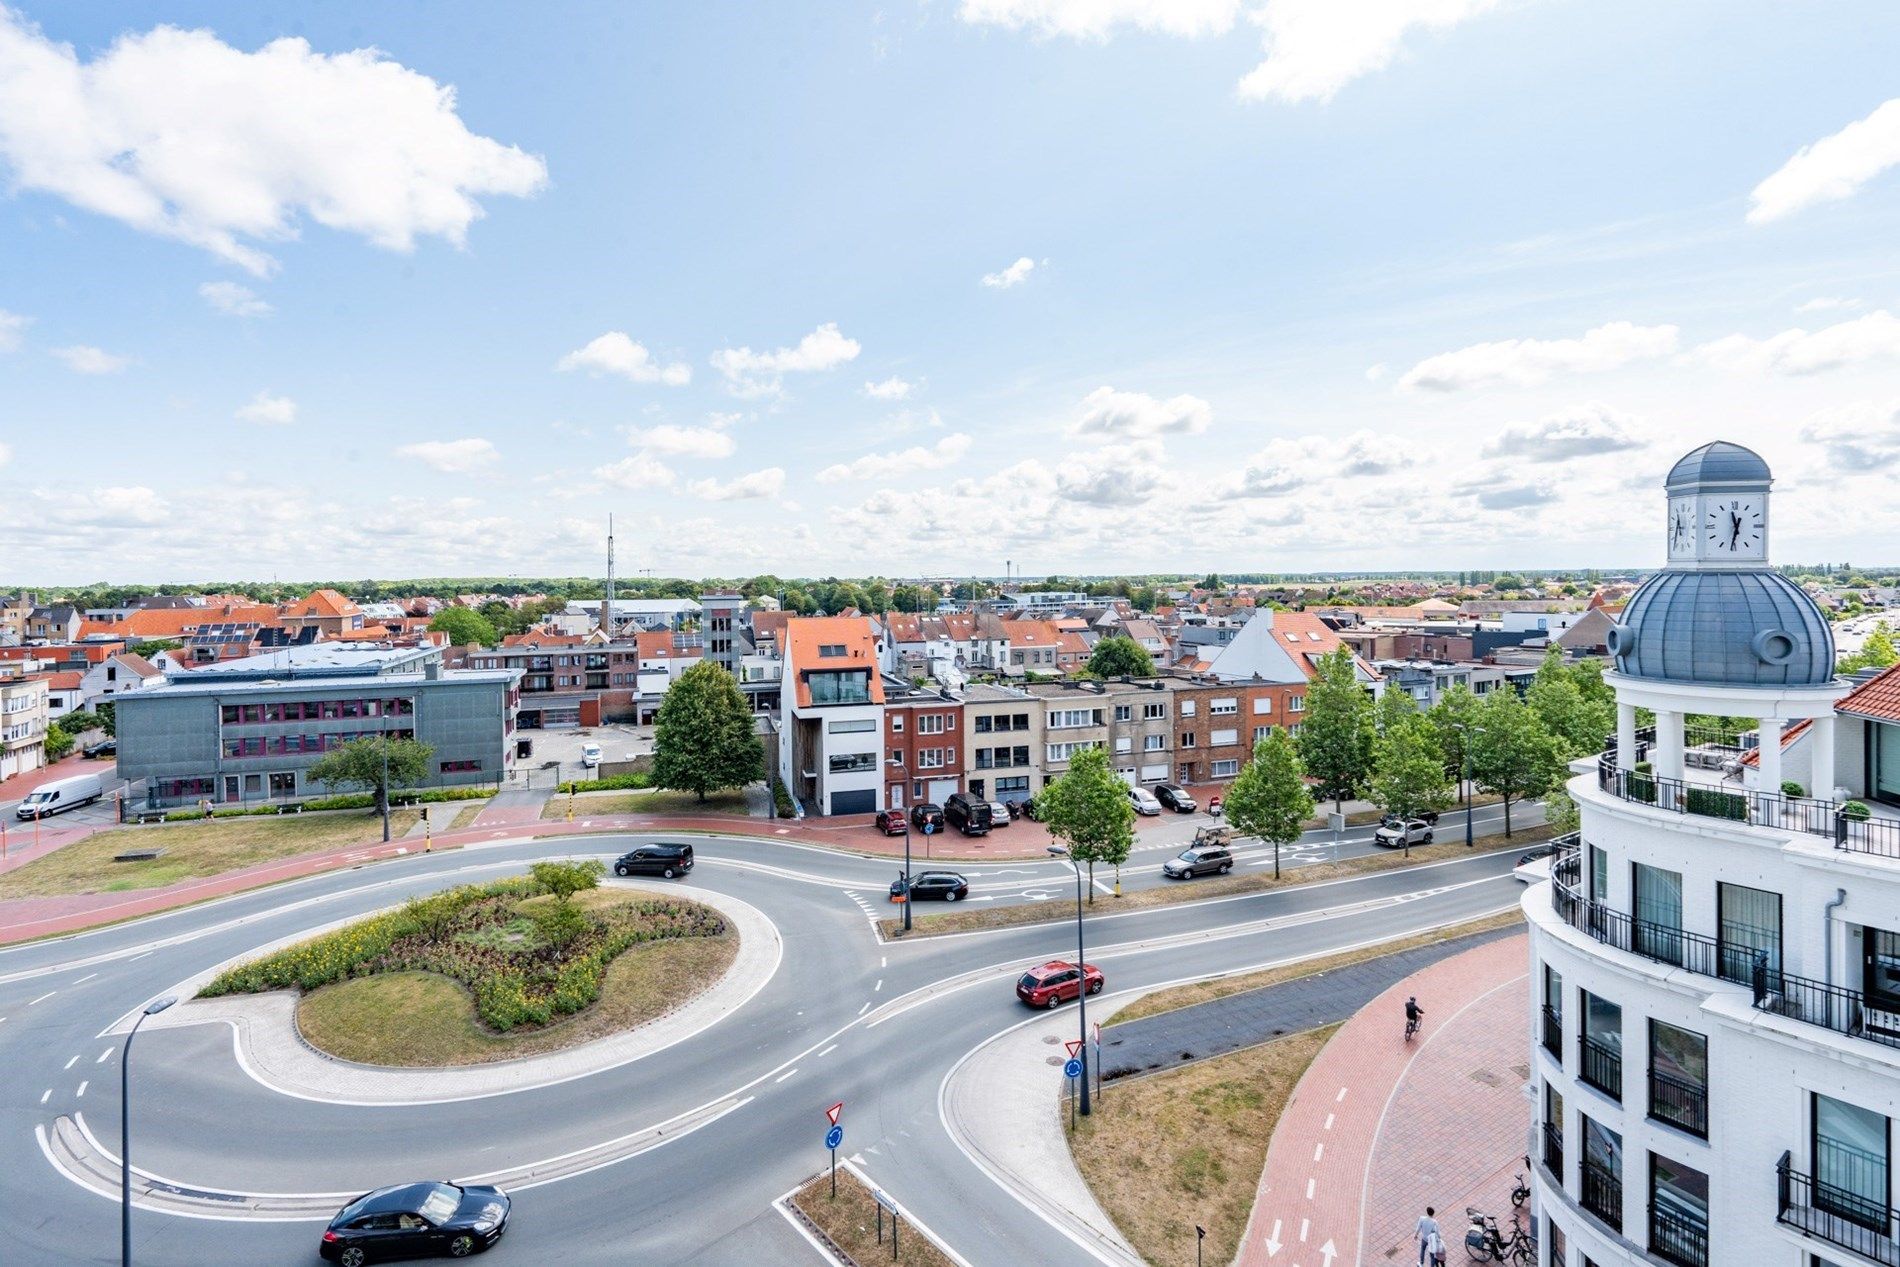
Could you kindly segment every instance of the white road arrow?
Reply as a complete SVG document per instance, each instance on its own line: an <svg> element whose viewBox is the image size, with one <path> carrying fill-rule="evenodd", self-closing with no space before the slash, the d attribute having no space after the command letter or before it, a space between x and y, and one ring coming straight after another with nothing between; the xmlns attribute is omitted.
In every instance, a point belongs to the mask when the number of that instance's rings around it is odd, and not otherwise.
<svg viewBox="0 0 1900 1267"><path fill-rule="evenodd" d="M1278 1239L1282 1226L1282 1220L1276 1219L1273 1224L1271 1233L1265 1238L1264 1243L1269 1259L1274 1256L1284 1247Z"/></svg>
<svg viewBox="0 0 1900 1267"><path fill-rule="evenodd" d="M1320 1249L1323 1261L1323 1267L1330 1267L1338 1251L1330 1238Z"/></svg>

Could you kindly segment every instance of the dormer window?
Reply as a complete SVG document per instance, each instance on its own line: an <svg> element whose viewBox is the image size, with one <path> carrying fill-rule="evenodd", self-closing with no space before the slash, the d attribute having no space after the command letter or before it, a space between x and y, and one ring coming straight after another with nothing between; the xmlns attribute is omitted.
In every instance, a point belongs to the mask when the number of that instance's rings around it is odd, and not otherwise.
<svg viewBox="0 0 1900 1267"><path fill-rule="evenodd" d="M819 647L819 658L844 658L847 654L847 647L843 644L824 644Z"/></svg>

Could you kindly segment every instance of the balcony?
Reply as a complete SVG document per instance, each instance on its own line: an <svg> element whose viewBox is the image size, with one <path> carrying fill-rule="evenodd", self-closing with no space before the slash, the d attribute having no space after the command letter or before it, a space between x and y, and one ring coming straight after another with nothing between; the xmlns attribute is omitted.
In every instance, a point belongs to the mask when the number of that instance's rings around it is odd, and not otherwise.
<svg viewBox="0 0 1900 1267"><path fill-rule="evenodd" d="M1649 1069L1649 1116L1653 1119L1678 1128L1701 1138L1707 1138L1707 1088L1653 1068Z"/></svg>
<svg viewBox="0 0 1900 1267"><path fill-rule="evenodd" d="M1805 1235L1891 1267L1900 1267L1900 1242L1896 1242L1896 1215L1893 1207L1832 1186L1793 1168L1791 1152L1784 1152L1777 1165L1777 1222Z"/></svg>
<svg viewBox="0 0 1900 1267"><path fill-rule="evenodd" d="M1552 1056L1562 1060L1562 1018L1547 1002L1542 1007L1543 1029L1543 1045Z"/></svg>
<svg viewBox="0 0 1900 1267"><path fill-rule="evenodd" d="M1621 1100L1621 1061L1619 1052L1587 1035L1580 1035L1580 1075L1582 1081L1616 1100Z"/></svg>
<svg viewBox="0 0 1900 1267"><path fill-rule="evenodd" d="M1546 1169L1561 1183L1563 1174L1563 1139L1560 1127L1551 1121L1545 1121L1542 1125L1543 1147L1543 1162Z"/></svg>
<svg viewBox="0 0 1900 1267"><path fill-rule="evenodd" d="M1586 1158L1581 1169L1581 1205L1613 1230L1620 1233L1622 1229L1622 1184L1619 1176L1611 1171Z"/></svg>
<svg viewBox="0 0 1900 1267"><path fill-rule="evenodd" d="M1649 1219L1649 1244L1652 1254L1680 1267L1708 1267L1708 1228L1706 1216L1699 1218L1675 1212L1652 1204Z"/></svg>
<svg viewBox="0 0 1900 1267"><path fill-rule="evenodd" d="M1672 812L1718 819L1775 830L1787 830L1830 839L1838 850L1900 860L1900 818L1872 815L1862 817L1844 812L1842 805L1830 800L1788 796L1684 780L1669 779L1645 772L1618 769L1607 754L1598 761L1598 788L1616 798Z"/></svg>

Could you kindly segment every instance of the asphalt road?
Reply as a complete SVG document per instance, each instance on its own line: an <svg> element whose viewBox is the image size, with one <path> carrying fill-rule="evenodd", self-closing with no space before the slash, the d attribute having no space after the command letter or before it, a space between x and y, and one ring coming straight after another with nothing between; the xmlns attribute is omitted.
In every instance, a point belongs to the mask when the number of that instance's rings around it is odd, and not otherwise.
<svg viewBox="0 0 1900 1267"><path fill-rule="evenodd" d="M1011 985L1022 966L1074 952L1071 922L881 945L869 922L883 913L892 864L769 840L699 839L699 866L684 887L722 890L759 908L779 927L785 953L773 977L741 1011L654 1055L597 1074L532 1090L425 1106L329 1104L287 1097L255 1081L236 1061L228 1029L209 1025L141 1031L134 1052L136 1164L179 1185L246 1193L345 1193L419 1177L465 1177L550 1158L645 1130L701 1105L731 1104L720 1117L626 1160L538 1186L517 1186L511 1231L487 1263L792 1263L817 1260L770 1203L823 1166L824 1106L842 1099L849 1155L975 1265L1094 1262L961 1152L942 1122L938 1089L962 1055L1025 1018ZM543 856L615 856L639 836L488 845L298 881L88 934L0 951L0 1051L10 1092L0 1103L0 1240L8 1266L116 1261L118 1205L53 1168L36 1134L73 1115L116 1157L120 1039L105 1033L132 1010L208 967L272 942L455 883L507 874ZM1428 851L1444 855L1436 866L1144 911L1091 913L1088 957L1105 970L1110 992L1314 954L1484 914L1516 902L1510 855L1467 855L1451 829ZM147 1264L314 1263L320 1223L189 1217L145 1209L135 1215L135 1260ZM1006 902L1074 898L1074 877L1064 862L967 866L979 897ZM1123 872L1127 885L1158 883L1158 863L1178 846L1158 845ZM1316 911L1332 916L1273 928L1262 921ZM1355 830L1342 850L1366 852L1369 829Z"/></svg>

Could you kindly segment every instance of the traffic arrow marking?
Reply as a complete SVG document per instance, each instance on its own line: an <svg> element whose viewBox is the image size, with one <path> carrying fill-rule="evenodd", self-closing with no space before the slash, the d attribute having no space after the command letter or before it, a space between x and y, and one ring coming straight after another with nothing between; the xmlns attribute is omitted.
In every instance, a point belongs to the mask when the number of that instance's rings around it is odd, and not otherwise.
<svg viewBox="0 0 1900 1267"><path fill-rule="evenodd" d="M1275 1219L1271 1231L1263 1242L1269 1258L1273 1257L1284 1247L1278 1238L1282 1228L1282 1223L1281 1219Z"/></svg>
<svg viewBox="0 0 1900 1267"><path fill-rule="evenodd" d="M1330 1238L1320 1249L1323 1261L1324 1267L1330 1267L1338 1251Z"/></svg>

